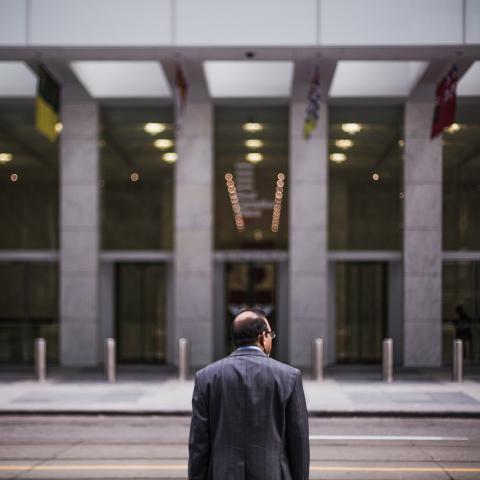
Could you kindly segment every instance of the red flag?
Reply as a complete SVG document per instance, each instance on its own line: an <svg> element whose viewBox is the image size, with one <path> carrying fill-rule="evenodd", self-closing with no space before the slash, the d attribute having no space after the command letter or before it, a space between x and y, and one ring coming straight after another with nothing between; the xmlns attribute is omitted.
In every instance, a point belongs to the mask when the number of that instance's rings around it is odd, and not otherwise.
<svg viewBox="0 0 480 480"><path fill-rule="evenodd" d="M188 89L188 85L181 65L177 62L175 69L175 95L176 117L176 126L178 130L180 128L181 120L183 114L186 107Z"/></svg>
<svg viewBox="0 0 480 480"><path fill-rule="evenodd" d="M456 103L456 89L458 81L458 69L456 65L454 65L436 88L436 102L432 126L431 137L432 139L442 132L444 128L449 126L455 121Z"/></svg>

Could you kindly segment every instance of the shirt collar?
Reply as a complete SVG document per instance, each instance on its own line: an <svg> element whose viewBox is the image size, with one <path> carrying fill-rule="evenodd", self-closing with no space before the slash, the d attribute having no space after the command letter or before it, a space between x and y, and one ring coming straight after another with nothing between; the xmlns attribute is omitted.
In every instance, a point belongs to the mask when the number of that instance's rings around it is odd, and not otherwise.
<svg viewBox="0 0 480 480"><path fill-rule="evenodd" d="M261 351L263 354L263 350L260 347L252 345L247 345L249 346L242 346L237 348L236 351L251 349L255 349Z"/></svg>

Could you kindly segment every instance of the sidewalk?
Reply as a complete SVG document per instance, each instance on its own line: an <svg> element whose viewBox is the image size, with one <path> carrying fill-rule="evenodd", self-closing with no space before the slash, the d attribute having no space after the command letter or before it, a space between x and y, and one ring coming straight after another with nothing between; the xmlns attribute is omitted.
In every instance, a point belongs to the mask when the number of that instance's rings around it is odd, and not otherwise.
<svg viewBox="0 0 480 480"><path fill-rule="evenodd" d="M20 369L0 372L0 413L61 413L139 414L173 414L190 415L193 381L181 382L175 379L175 370L167 367L121 367L117 373L118 381L114 384L107 384L99 370L85 370L50 369L48 381L43 385L35 381L30 370ZM388 415L399 416L404 415L441 416L456 415L480 417L480 370L466 370L464 383L451 383L450 371L445 369L401 369L395 373L395 381L391 384L380 382L380 367L333 367L326 370L326 378L322 383L309 380L309 372L304 372L304 387L310 415Z"/></svg>

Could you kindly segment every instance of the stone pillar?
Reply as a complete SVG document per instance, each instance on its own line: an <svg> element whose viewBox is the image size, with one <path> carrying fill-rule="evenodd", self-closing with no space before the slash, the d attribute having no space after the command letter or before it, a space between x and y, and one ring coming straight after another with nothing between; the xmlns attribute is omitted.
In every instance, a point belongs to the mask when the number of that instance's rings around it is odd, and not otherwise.
<svg viewBox="0 0 480 480"><path fill-rule="evenodd" d="M303 126L306 103L306 97L300 101L292 101L290 109L290 149L289 178L288 182L290 203L289 208L289 316L290 320L289 347L290 362L297 367L309 367L311 363L311 343L314 338L321 337L326 341L328 337L327 326L327 307L328 303L327 286L327 235L328 121L327 103L323 102L320 107L320 118L316 129L309 140L303 139ZM325 347L328 352L329 346L325 341Z"/></svg>
<svg viewBox="0 0 480 480"><path fill-rule="evenodd" d="M213 320L214 316L213 299L213 146L212 138L213 132L212 103L206 100L201 102L192 102L187 105L176 141L178 157L176 164L174 193L175 203L175 225L174 246L175 250L174 271L174 313L175 349L179 338L184 337L191 341L192 365L201 366L213 361Z"/></svg>
<svg viewBox="0 0 480 480"><path fill-rule="evenodd" d="M424 93L408 100L405 109L404 207L404 301L403 305L404 317L404 365L409 366L441 366L441 341L442 327L441 323L442 293L442 136L431 141L430 136L434 105L434 94L435 82L428 89L423 85Z"/></svg>
<svg viewBox="0 0 480 480"><path fill-rule="evenodd" d="M63 87L62 110L63 131L61 135L60 152L60 189L61 193L60 250L60 361L63 366L93 366L98 364L99 340L99 303L98 299L99 281L99 200L98 177L98 106L93 100L80 97L75 90L67 85Z"/></svg>

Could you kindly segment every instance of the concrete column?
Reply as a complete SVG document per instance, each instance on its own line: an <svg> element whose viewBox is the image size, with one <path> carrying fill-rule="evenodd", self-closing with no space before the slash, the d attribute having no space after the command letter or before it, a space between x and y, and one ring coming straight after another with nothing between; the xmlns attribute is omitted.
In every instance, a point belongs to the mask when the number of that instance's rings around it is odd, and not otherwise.
<svg viewBox="0 0 480 480"><path fill-rule="evenodd" d="M308 367L311 363L311 340L317 337L328 338L328 287L327 234L328 136L328 108L326 100L333 70L332 65L320 66L322 96L317 127L311 138L306 141L303 137L303 127L308 89L312 73L312 68L303 68L297 64L296 73L296 85L290 108L290 134L289 195L290 200L289 211L289 305L290 331L289 357L292 364L299 367ZM325 347L327 354L330 347L326 341Z"/></svg>
<svg viewBox="0 0 480 480"><path fill-rule="evenodd" d="M407 101L405 109L404 208L404 362L405 366L439 366L441 362L441 320L442 278L442 136L431 141L430 136L434 106L434 96L435 82L423 84L421 92Z"/></svg>
<svg viewBox="0 0 480 480"><path fill-rule="evenodd" d="M202 366L213 360L213 320L214 316L213 299L213 164L213 118L211 101L190 102L183 116L181 129L176 140L178 158L175 171L175 232L174 245L175 251L174 274L174 303L175 341L182 336L191 340L192 366Z"/></svg>
<svg viewBox="0 0 480 480"><path fill-rule="evenodd" d="M95 102L78 94L75 88L67 85L63 87L62 110L62 118L63 128L60 147L61 173L60 181L61 185L60 258L60 363L65 366L93 366L98 364L99 308L98 296L99 282L99 201L98 178L98 107Z"/></svg>

